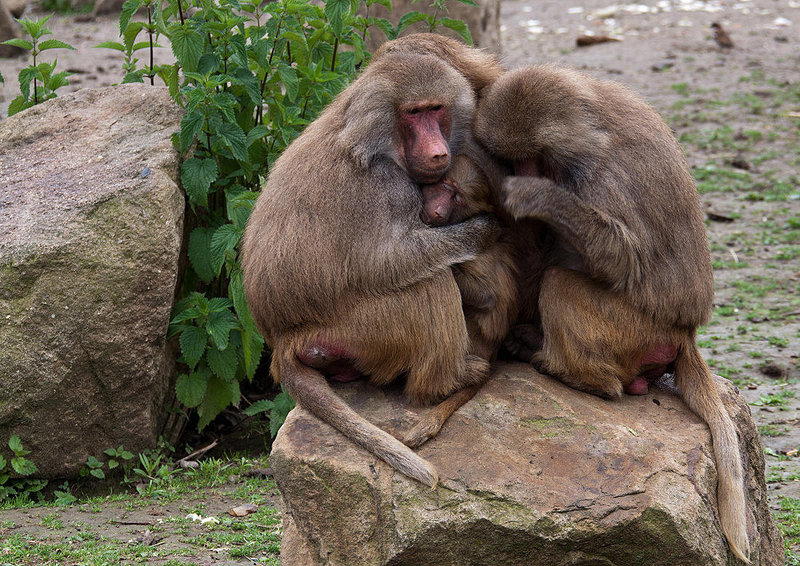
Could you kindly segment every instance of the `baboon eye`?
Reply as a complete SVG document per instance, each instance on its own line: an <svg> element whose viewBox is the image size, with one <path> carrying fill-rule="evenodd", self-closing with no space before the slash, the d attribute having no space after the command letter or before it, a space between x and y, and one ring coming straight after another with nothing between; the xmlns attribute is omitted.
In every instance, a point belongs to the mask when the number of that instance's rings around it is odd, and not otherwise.
<svg viewBox="0 0 800 566"><path fill-rule="evenodd" d="M407 114L412 114L410 115L418 114L422 111L420 108L414 107L416 108L412 108L407 111Z"/></svg>
<svg viewBox="0 0 800 566"><path fill-rule="evenodd" d="M429 110L435 112L442 110L443 106L441 105L435 105L437 106L430 107Z"/></svg>

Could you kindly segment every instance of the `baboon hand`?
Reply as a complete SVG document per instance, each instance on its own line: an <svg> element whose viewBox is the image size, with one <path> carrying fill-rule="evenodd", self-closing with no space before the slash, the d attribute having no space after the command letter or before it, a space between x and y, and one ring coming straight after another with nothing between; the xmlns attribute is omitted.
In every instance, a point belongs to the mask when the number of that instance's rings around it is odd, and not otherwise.
<svg viewBox="0 0 800 566"><path fill-rule="evenodd" d="M551 181L538 177L516 177L512 176L505 179L503 185L503 208L516 219L527 217L536 217L549 197Z"/></svg>

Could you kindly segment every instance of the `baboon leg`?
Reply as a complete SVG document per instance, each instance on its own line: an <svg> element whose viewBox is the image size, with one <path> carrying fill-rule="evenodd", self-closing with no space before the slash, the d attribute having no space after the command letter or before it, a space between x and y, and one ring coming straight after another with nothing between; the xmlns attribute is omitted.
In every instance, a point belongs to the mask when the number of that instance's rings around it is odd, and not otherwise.
<svg viewBox="0 0 800 566"><path fill-rule="evenodd" d="M474 356L469 356L467 363L467 372L474 379L482 379L480 382L457 391L440 403L428 411L404 438L403 442L412 449L420 446L430 439L436 436L448 418L457 410L471 399L480 389L488 378L490 372L488 362L484 359Z"/></svg>
<svg viewBox="0 0 800 566"><path fill-rule="evenodd" d="M661 376L675 357L676 330L660 331L619 294L607 289L580 273L562 268L549 268L544 275L540 299L543 333L542 349L534 355L533 364L545 373L556 376L570 386L607 398L619 397L627 386L632 394L647 393L647 378Z"/></svg>

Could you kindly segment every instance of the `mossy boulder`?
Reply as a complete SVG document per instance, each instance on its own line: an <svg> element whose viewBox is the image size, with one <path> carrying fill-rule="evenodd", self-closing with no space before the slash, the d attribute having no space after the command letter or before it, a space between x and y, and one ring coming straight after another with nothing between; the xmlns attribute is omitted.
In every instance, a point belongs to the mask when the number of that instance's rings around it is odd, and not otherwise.
<svg viewBox="0 0 800 566"><path fill-rule="evenodd" d="M164 423L171 396L175 355L165 337L178 279L183 232L184 197L178 184L179 160L169 136L178 129L182 111L168 97L167 89L142 85L83 90L48 101L0 122L0 298L0 447L13 434L19 435L43 478L74 476L90 455L101 456L104 449L121 446L135 452L155 445Z"/></svg>
<svg viewBox="0 0 800 566"><path fill-rule="evenodd" d="M706 566L734 564L716 517L716 472L708 429L664 383L646 396L607 401L569 388L523 364L501 364L488 384L450 419L439 435L418 451L438 469L442 482L434 491L400 474L345 439L342 435L301 408L293 410L274 443L271 463L284 500L283 565L502 566L634 566ZM783 565L783 546L768 510L760 441L746 404L732 384L720 378L718 384L738 427L747 465L748 529L753 547L752 564ZM398 391L375 389L363 383L336 384L337 391L363 416L401 438L424 410L407 407Z"/></svg>

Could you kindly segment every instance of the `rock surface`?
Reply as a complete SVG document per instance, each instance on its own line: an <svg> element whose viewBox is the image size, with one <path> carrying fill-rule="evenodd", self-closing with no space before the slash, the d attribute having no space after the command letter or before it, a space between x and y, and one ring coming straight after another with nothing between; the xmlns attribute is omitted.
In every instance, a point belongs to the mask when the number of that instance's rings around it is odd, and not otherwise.
<svg viewBox="0 0 800 566"><path fill-rule="evenodd" d="M105 449L122 445L133 453L154 445L161 431L171 393L174 354L165 339L179 271L178 264L183 234L184 197L177 183L180 162L169 138L179 127L181 113L164 88L139 85L124 85L99 89L87 89L46 102L0 122L0 318L0 447L13 434L19 435L43 477L73 476L91 454L100 457Z"/></svg>
<svg viewBox="0 0 800 566"><path fill-rule="evenodd" d="M501 364L487 387L452 417L438 436L419 451L437 467L442 483L434 491L403 476L352 443L301 408L295 408L281 429L270 459L284 502L284 534L281 557L283 566L340 565L458 565L703 566L734 564L716 519L716 474L707 427L670 391L668 381L647 396L608 401L570 389L522 364ZM719 378L726 406L734 417L745 452L752 563L773 566L784 564L782 541L768 511L761 446L748 407L732 384ZM422 411L407 408L396 391L383 391L358 383L337 385L337 389L360 414L401 438Z"/></svg>

